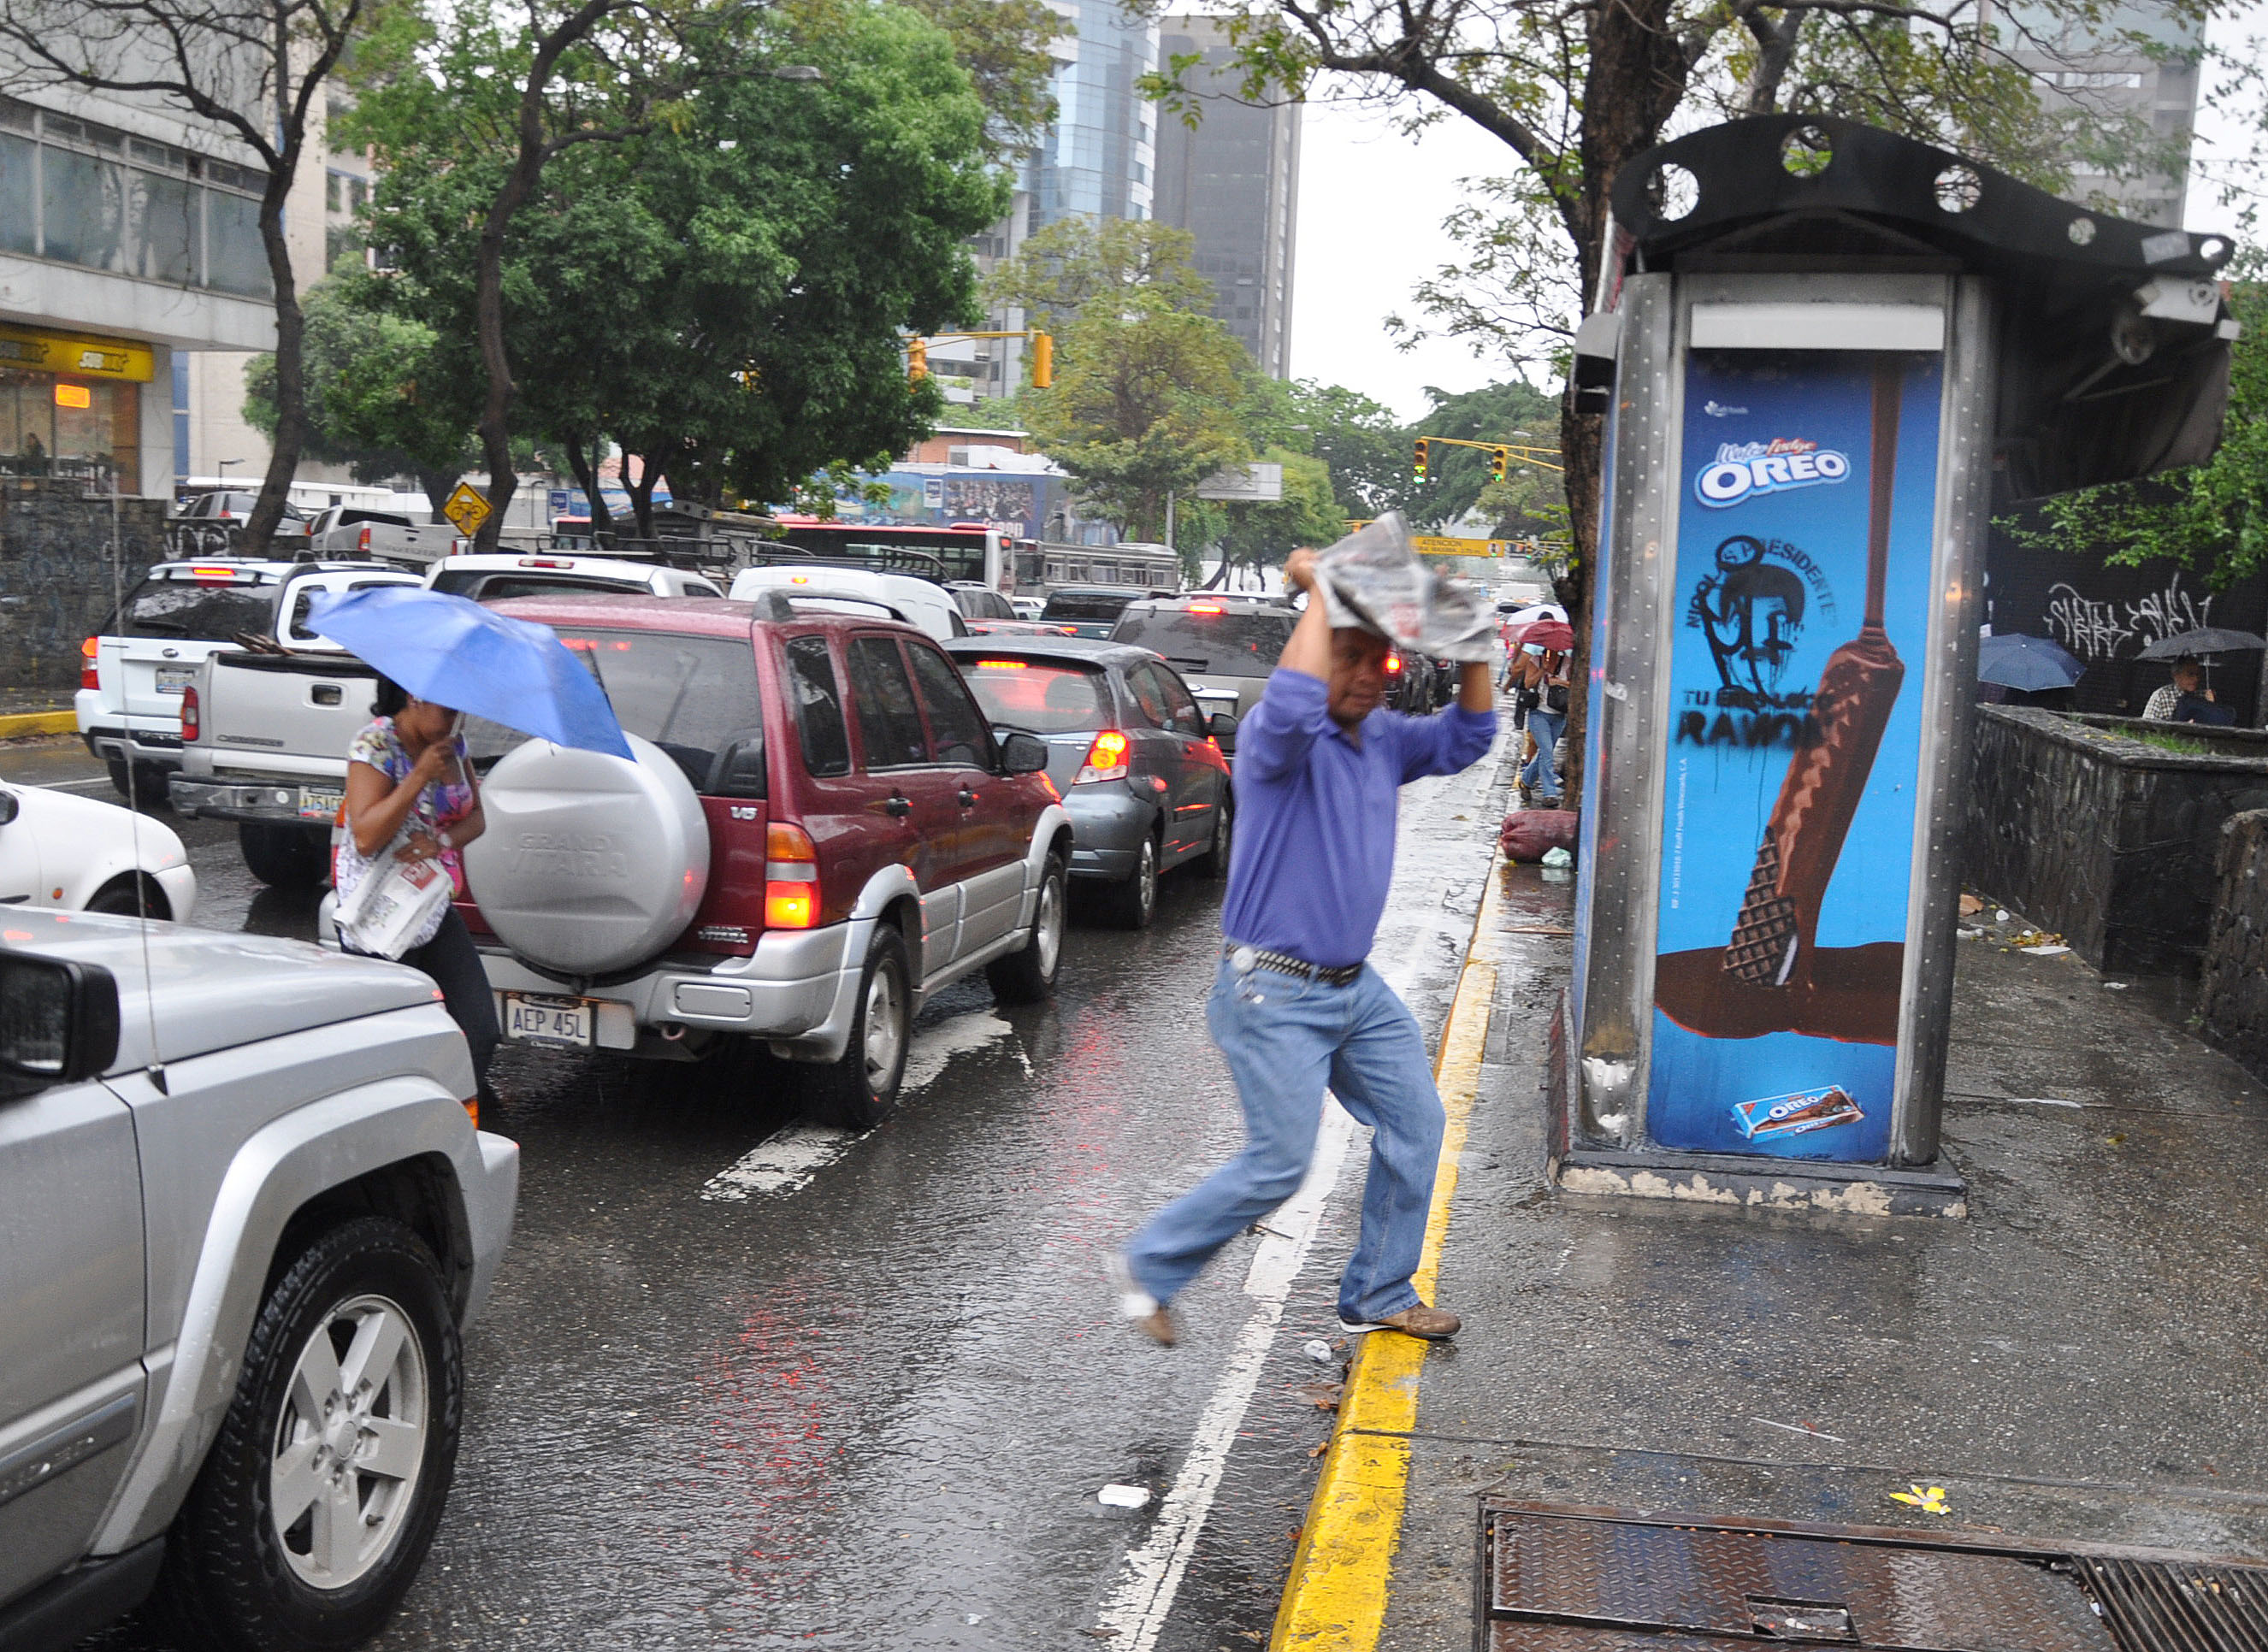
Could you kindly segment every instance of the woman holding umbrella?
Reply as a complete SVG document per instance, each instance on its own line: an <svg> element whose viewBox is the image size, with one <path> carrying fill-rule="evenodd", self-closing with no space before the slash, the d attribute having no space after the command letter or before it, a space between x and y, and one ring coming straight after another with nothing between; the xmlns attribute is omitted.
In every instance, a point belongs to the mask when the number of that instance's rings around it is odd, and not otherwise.
<svg viewBox="0 0 2268 1652"><path fill-rule="evenodd" d="M1530 623L1516 634L1516 654L1512 673L1516 689L1536 697L1526 712L1526 725L1535 749L1519 778L1523 797L1557 807L1560 793L1554 757L1555 747L1565 729L1568 709L1567 652L1573 643L1572 630L1563 622L1546 620Z"/></svg>
<svg viewBox="0 0 2268 1652"><path fill-rule="evenodd" d="M455 709L412 696L389 679L380 677L374 703L376 716L350 745L345 791L346 828L336 854L334 885L342 910L391 846L397 860L438 860L459 893L466 888L460 853L486 826ZM469 932L452 905L444 904L411 939L399 960L427 973L440 989L448 1012L467 1038L481 1102L490 1103L487 1071L501 1037L489 983Z"/></svg>

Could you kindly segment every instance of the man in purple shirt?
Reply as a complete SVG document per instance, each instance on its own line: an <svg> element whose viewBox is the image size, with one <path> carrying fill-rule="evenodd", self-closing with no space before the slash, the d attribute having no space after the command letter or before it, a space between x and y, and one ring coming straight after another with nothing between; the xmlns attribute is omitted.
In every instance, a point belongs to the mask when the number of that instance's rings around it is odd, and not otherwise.
<svg viewBox="0 0 2268 1652"><path fill-rule="evenodd" d="M1366 962L1385 902L1393 865L1399 787L1423 775L1455 774L1487 751L1496 732L1491 672L1484 663L1462 665L1456 705L1431 718L1382 711L1388 641L1367 629L1330 628L1311 550L1290 557L1285 576L1310 597L1258 707L1240 726L1233 784L1238 823L1223 919L1226 943L1207 1009L1208 1024L1237 1085L1248 1138L1238 1156L1151 1220L1114 1261L1123 1311L1142 1331L1169 1347L1177 1338L1168 1303L1224 1244L1291 1196L1305 1177L1315 1146L1326 1085L1354 1118L1374 1130L1359 1242L1341 1281L1337 1307L1349 1333L1389 1328L1434 1340L1455 1334L1458 1318L1420 1301L1410 1280L1419 1261L1445 1122L1423 1037L1410 1011Z"/></svg>

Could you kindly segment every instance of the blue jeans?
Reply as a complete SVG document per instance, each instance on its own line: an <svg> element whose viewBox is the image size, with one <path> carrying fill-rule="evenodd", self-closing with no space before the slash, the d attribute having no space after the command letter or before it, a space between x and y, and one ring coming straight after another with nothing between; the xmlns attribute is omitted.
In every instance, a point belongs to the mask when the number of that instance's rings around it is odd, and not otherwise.
<svg viewBox="0 0 2268 1652"><path fill-rule="evenodd" d="M1242 1151L1195 1189L1159 1213L1126 1247L1126 1261L1137 1282L1161 1302L1170 1302L1224 1244L1292 1196L1314 1155L1326 1083L1350 1114L1374 1130L1358 1245L1342 1277L1337 1301L1342 1319L1364 1322L1405 1310L1420 1301L1410 1281L1420 1259L1446 1120L1423 1039L1411 1011L1369 966L1348 986L1331 986L1261 968L1241 974L1224 958L1207 1005L1208 1024L1237 1085L1248 1138Z"/></svg>
<svg viewBox="0 0 2268 1652"><path fill-rule="evenodd" d="M1564 731L1567 715L1537 709L1528 711L1527 727L1537 743L1537 752L1522 771L1521 779L1537 797L1555 797L1560 789L1553 762L1553 750Z"/></svg>

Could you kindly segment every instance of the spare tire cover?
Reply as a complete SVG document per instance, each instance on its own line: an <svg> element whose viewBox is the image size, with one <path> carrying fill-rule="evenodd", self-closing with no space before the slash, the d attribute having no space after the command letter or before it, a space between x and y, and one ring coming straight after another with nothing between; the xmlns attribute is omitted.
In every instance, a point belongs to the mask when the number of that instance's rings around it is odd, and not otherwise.
<svg viewBox="0 0 2268 1652"><path fill-rule="evenodd" d="M534 739L510 752L481 783L485 830L463 854L469 891L490 928L524 960L557 973L590 975L624 969L656 956L686 929L704 895L710 864L710 838L700 801L677 764L652 742L627 736L637 762Z"/></svg>

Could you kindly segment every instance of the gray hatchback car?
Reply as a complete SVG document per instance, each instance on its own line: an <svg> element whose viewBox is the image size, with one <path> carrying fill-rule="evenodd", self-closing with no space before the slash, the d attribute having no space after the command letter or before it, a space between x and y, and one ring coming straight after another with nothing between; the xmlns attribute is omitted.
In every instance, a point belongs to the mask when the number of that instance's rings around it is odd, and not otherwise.
<svg viewBox="0 0 2268 1652"><path fill-rule="evenodd" d="M1233 719L1208 719L1182 678L1149 650L1082 637L997 635L948 641L945 645L996 729L1036 734L1050 747L1048 771L1072 819L1071 878L1098 887L1110 919L1126 928L1144 928L1154 915L1159 874L1186 863L1215 877L1226 874L1233 828L1233 802L1220 742L1233 735Z"/></svg>
<svg viewBox="0 0 2268 1652"><path fill-rule="evenodd" d="M1110 636L1111 642L1135 645L1164 657L1188 684L1205 714L1226 713L1241 721L1256 709L1266 684L1297 622L1300 612L1278 598L1195 593L1136 602L1124 608ZM1224 738L1221 748L1233 760L1233 742Z"/></svg>

